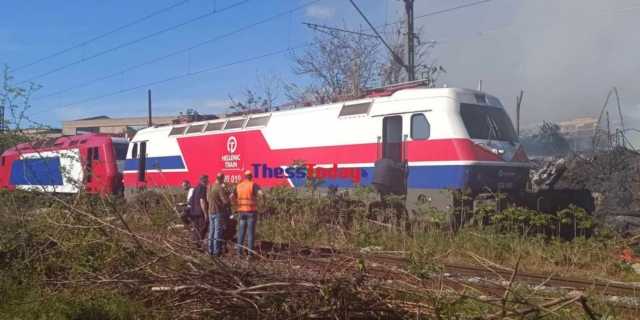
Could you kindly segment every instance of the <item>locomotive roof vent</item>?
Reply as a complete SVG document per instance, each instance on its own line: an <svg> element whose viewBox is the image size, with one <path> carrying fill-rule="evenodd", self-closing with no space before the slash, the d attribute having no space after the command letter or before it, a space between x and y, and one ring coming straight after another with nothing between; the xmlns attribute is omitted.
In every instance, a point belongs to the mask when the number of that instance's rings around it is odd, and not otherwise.
<svg viewBox="0 0 640 320"><path fill-rule="evenodd" d="M230 130L238 129L242 129L247 119L245 118L241 118L243 119L239 119L229 120L224 128L225 131Z"/></svg>
<svg viewBox="0 0 640 320"><path fill-rule="evenodd" d="M372 106L372 101L365 101L367 102L363 102L354 104L344 104L338 116L338 117L353 116L360 115L364 115L368 114L371 104Z"/></svg>

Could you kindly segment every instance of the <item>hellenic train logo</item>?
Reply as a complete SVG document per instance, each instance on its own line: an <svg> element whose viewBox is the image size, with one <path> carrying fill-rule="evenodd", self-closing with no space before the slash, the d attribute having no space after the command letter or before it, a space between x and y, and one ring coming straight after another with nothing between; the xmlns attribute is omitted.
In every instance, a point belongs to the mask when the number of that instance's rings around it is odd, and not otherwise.
<svg viewBox="0 0 640 320"><path fill-rule="evenodd" d="M514 172L505 172L502 170L501 169L498 173L498 175L500 178L505 177L512 177L516 175L516 173Z"/></svg>
<svg viewBox="0 0 640 320"><path fill-rule="evenodd" d="M237 142L235 138L236 137L231 136L228 140L227 145L227 149L230 153L234 153L237 147Z"/></svg>

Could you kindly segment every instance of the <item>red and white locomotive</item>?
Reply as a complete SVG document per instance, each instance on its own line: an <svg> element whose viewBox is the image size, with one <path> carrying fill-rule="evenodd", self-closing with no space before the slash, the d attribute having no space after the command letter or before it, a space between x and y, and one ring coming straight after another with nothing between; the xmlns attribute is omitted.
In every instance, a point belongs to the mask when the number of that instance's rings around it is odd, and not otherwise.
<svg viewBox="0 0 640 320"><path fill-rule="evenodd" d="M186 178L195 184L202 173L213 176L218 172L224 172L231 183L239 182L246 170L252 170L254 164L264 164L272 168L291 166L296 159L321 167L361 168L361 184L370 184L376 160L382 157L408 161L409 173L406 183L408 192L407 204L422 202L443 209L452 204L451 196L440 191L444 189L470 189L475 196L487 190L525 191L529 177L530 163L511 122L498 98L489 94L469 89L447 88L411 88L372 94L362 99L283 111L268 112L167 126L158 126L140 130L131 141L124 169L124 182L127 196L135 194L133 190L141 186L178 188ZM284 183L292 187L301 187L306 179L258 176L253 179L265 189ZM349 178L326 178L322 188L332 185L348 189L354 187Z"/></svg>
<svg viewBox="0 0 640 320"><path fill-rule="evenodd" d="M123 179L123 172L129 140L124 134L90 133L25 143L19 145L6 151L1 155L0 176L0 188L9 189L39 190L45 192L68 194L77 193L81 188L91 194L113 194L122 195L124 190Z"/></svg>

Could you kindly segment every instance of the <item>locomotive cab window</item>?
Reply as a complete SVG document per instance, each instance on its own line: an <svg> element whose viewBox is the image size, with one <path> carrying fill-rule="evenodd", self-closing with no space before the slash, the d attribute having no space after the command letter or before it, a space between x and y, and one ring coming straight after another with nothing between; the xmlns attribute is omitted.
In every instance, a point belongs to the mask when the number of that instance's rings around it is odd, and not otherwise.
<svg viewBox="0 0 640 320"><path fill-rule="evenodd" d="M123 143L115 143L113 144L116 160L126 160L126 156L128 147L128 145Z"/></svg>
<svg viewBox="0 0 640 320"><path fill-rule="evenodd" d="M507 114L503 109L489 106L468 104L463 104L460 104L460 115L470 138L473 139L518 142L518 138L514 128Z"/></svg>
<svg viewBox="0 0 640 320"><path fill-rule="evenodd" d="M45 143L44 148L49 148L53 146L56 140L54 139L50 139L52 140L49 140Z"/></svg>
<svg viewBox="0 0 640 320"><path fill-rule="evenodd" d="M411 116L411 139L416 140L424 140L429 139L430 135L430 125L424 114L415 114Z"/></svg>
<svg viewBox="0 0 640 320"><path fill-rule="evenodd" d="M134 159L138 157L138 143L134 143L132 147L131 157Z"/></svg>

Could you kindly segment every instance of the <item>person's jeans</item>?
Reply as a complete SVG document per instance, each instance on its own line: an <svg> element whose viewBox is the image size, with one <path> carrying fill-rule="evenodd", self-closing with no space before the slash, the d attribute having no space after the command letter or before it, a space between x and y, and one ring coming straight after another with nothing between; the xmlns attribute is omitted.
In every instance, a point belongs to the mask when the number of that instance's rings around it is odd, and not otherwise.
<svg viewBox="0 0 640 320"><path fill-rule="evenodd" d="M215 255L219 253L220 244L219 241L222 236L222 213L209 213L209 253Z"/></svg>
<svg viewBox="0 0 640 320"><path fill-rule="evenodd" d="M242 254L243 250L242 246L244 242L244 237L248 227L248 246L249 250L253 250L255 231L257 216L257 212L238 212L239 216L239 221L238 242L237 253ZM247 255L252 255L251 251L248 251Z"/></svg>

